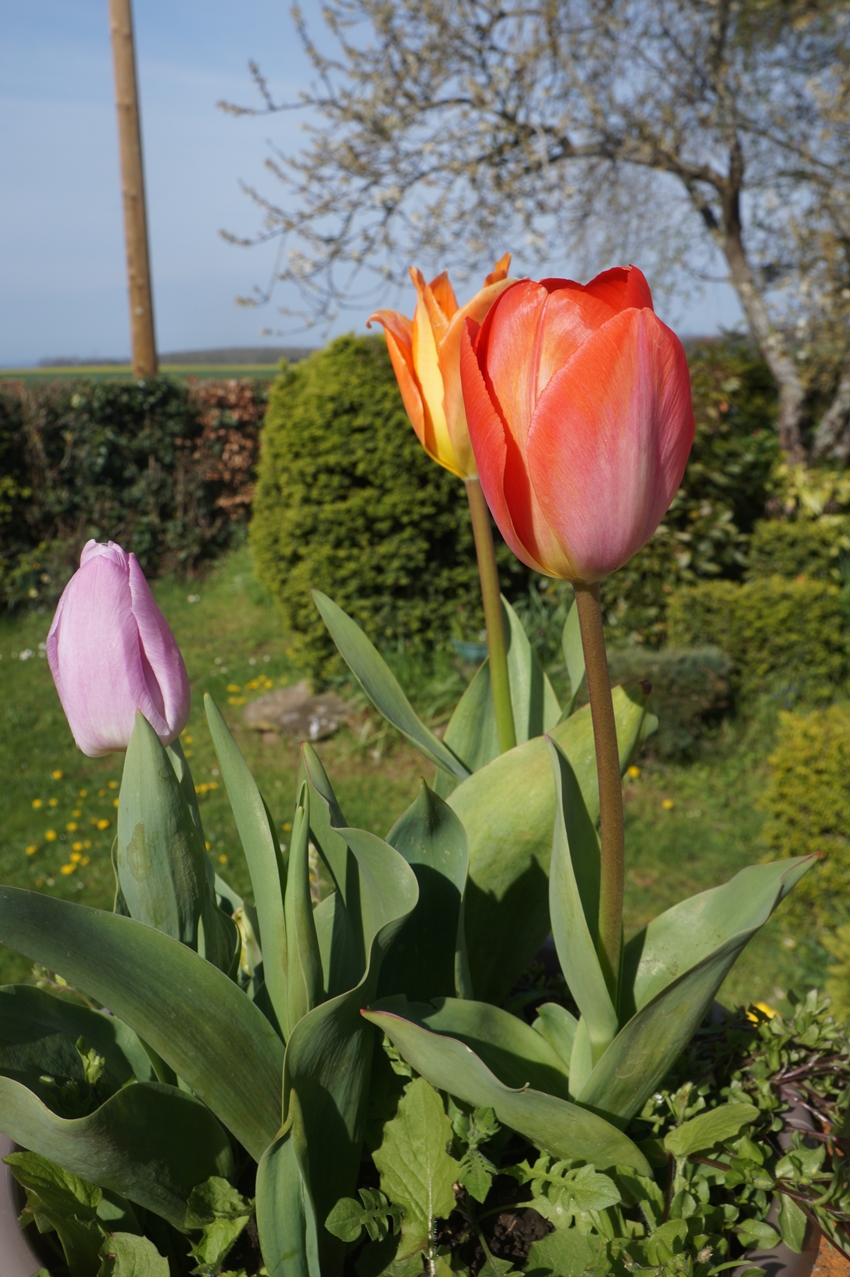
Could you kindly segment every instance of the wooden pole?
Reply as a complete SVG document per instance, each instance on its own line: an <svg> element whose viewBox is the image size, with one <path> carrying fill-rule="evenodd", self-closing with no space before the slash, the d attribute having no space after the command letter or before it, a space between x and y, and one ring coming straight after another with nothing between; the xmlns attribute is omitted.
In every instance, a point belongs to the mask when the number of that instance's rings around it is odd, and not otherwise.
<svg viewBox="0 0 850 1277"><path fill-rule="evenodd" d="M133 374L138 377L155 376L158 369L154 329L139 111L132 17L131 0L108 0L112 43L121 169L131 329Z"/></svg>

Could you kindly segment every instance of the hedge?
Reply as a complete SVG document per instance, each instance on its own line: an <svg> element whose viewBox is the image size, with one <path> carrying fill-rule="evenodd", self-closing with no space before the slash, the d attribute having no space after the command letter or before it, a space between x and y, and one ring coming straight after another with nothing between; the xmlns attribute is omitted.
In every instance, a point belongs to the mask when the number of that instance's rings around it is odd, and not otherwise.
<svg viewBox="0 0 850 1277"><path fill-rule="evenodd" d="M355 617L377 645L388 650L403 645L408 652L425 656L454 637L477 639L484 623L466 495L460 481L427 458L409 424L382 337L344 336L303 362L284 371L273 386L264 428L251 531L257 574L280 603L296 659L318 682L339 674L343 668L311 597L313 587L324 591ZM497 546L503 589L508 596L527 589L528 572L501 543Z"/></svg>
<svg viewBox="0 0 850 1277"><path fill-rule="evenodd" d="M799 576L838 583L842 579L841 560L850 550L850 518L845 515L826 515L817 520L803 520L791 522L773 521L761 521L755 525L749 548L747 570L747 577L751 579L774 575L792 578Z"/></svg>
<svg viewBox="0 0 850 1277"><path fill-rule="evenodd" d="M807 714L781 713L778 743L770 757L771 777L761 805L767 816L761 837L773 857L794 857L816 853L823 859L800 881L791 898L796 913L809 913L808 926L831 927L847 922L850 903L850 708L836 705Z"/></svg>
<svg viewBox="0 0 850 1277"><path fill-rule="evenodd" d="M743 693L750 694L768 690L780 691L787 696L805 695L814 699L831 699L847 672L845 620L838 588L828 582L807 579L789 580L776 575L739 584L731 581L705 582L673 594L668 609L669 642L676 647L719 646L733 661L733 679Z"/></svg>
<svg viewBox="0 0 850 1277"><path fill-rule="evenodd" d="M259 425L268 398L265 384L230 381L185 384L161 377L131 382L97 382L51 383L31 390L20 383L5 383L0 398L0 604L52 602L77 563L81 545L89 538L118 540L133 550L148 574L176 568L188 570L227 547L250 509Z"/></svg>

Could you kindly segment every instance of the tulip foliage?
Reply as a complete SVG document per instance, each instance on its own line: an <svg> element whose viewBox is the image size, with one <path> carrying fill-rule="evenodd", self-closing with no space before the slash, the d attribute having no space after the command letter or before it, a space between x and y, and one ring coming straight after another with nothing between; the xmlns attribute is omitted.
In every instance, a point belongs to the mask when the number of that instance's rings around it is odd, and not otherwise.
<svg viewBox="0 0 850 1277"><path fill-rule="evenodd" d="M629 941L618 998L612 998L596 955L595 902L599 879L598 802L589 709L562 708L510 609L505 604L518 747L498 756L486 662L458 705L442 742L421 721L377 651L352 620L324 596L316 599L341 652L376 706L438 769L384 839L348 826L317 753L305 744L290 847L278 845L275 824L222 717L208 697L207 718L252 880L253 904L242 900L211 870L186 759L138 714L127 751L115 848L116 902L112 913L9 887L0 891L0 937L60 975L95 1004L87 1005L29 986L5 988L0 1071L0 1124L18 1143L184 1232L191 1190L213 1177L234 1179L247 1158L256 1162L256 1211L264 1259L270 1274L331 1277L342 1269L346 1245L323 1226L337 1203L356 1192L367 1111L382 1083L373 1058L383 1035L424 1079L467 1105L487 1109L550 1156L651 1174L644 1154L623 1130L685 1045L737 955L808 865L806 859L750 867L729 883L672 908ZM556 1002L542 1005L532 1026L498 1003L551 927L561 962L582 1016L577 1020ZM60 1104L46 1074L74 1079L72 1042L82 1037L106 1062L93 1107L78 1090ZM623 768L654 724L642 701L616 689L616 720ZM331 888L317 906L310 897L309 845L314 845ZM565 638L574 683L582 677L580 649L569 621Z"/></svg>

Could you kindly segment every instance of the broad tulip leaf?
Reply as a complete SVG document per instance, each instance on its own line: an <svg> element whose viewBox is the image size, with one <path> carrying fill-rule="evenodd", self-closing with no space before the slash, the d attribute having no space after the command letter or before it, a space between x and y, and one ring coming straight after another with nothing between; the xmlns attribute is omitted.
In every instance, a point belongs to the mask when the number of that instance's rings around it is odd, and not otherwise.
<svg viewBox="0 0 850 1277"><path fill-rule="evenodd" d="M303 1180L309 1185L319 1232L322 1277L331 1277L340 1271L345 1248L324 1227L324 1221L339 1198L353 1195L357 1181L375 1035L359 1013L374 997L384 955L418 901L417 879L401 855L375 835L347 827L339 831L350 847L359 872L357 890L350 893L348 908L358 907L369 960L362 978L354 987L314 1008L295 1025L287 1044L284 1075L284 1096L297 1095L305 1140L303 1157L298 1155ZM295 1193L296 1180L293 1172L286 1180L288 1192ZM278 1207L287 1218L287 1199L278 1198ZM308 1250L308 1238L302 1238L302 1251ZM291 1103L286 1119L292 1117Z"/></svg>
<svg viewBox="0 0 850 1277"><path fill-rule="evenodd" d="M564 715L571 715L585 676L585 661L580 629L578 609L574 601L569 611L562 635L562 649L571 687L570 701Z"/></svg>
<svg viewBox="0 0 850 1277"><path fill-rule="evenodd" d="M574 1016L558 1003L544 1003L537 1008L537 1017L532 1026L535 1032L543 1036L569 1071L571 1055L578 1025Z"/></svg>
<svg viewBox="0 0 850 1277"><path fill-rule="evenodd" d="M458 779L463 780L470 773L451 750L420 720L395 677L374 646L353 619L321 591L312 590L313 598L340 653L379 712L431 761Z"/></svg>
<svg viewBox="0 0 850 1277"><path fill-rule="evenodd" d="M466 961L462 911L469 856L466 834L458 818L448 805L433 792L423 780L415 801L399 819L386 839L404 858L414 871L419 887L419 903L395 942L392 961L383 968L380 983L381 997L403 991L414 1002L440 996L454 996L456 989L456 973Z"/></svg>
<svg viewBox="0 0 850 1277"><path fill-rule="evenodd" d="M633 937L625 947L623 982L623 992L631 998L625 1009L627 1014L641 1008L679 975L713 952L719 945L738 933L758 929L778 904L815 862L813 857L747 866L726 883L698 894L671 907Z"/></svg>
<svg viewBox="0 0 850 1277"><path fill-rule="evenodd" d="M296 1023L322 1000L323 990L322 966L310 890L308 845L309 841L309 791L307 785L303 784L294 818L285 897L285 913L287 948L287 1006L284 1033L287 1040Z"/></svg>
<svg viewBox="0 0 850 1277"><path fill-rule="evenodd" d="M434 999L433 1004L415 1003L402 995L375 1002L370 1009L401 1017L431 1031L456 1039L471 1049L505 1086L518 1089L527 1086L569 1100L568 1067L547 1040L523 1020L492 1004L449 998Z"/></svg>
<svg viewBox="0 0 850 1277"><path fill-rule="evenodd" d="M397 1257L402 1259L422 1249L431 1241L436 1219L446 1217L457 1207L453 1186L458 1177L459 1163L447 1153L447 1146L452 1142L452 1127L439 1093L422 1077L409 1082L400 1101L396 1115L384 1125L382 1143L372 1156L381 1176L381 1189L389 1201L403 1209L402 1235Z"/></svg>
<svg viewBox="0 0 850 1277"><path fill-rule="evenodd" d="M207 719L222 776L226 786L238 832L248 865L259 924L265 986L279 1028L285 1022L287 1001L287 950L284 915L285 870L273 822L248 767L212 697L207 694L204 699Z"/></svg>
<svg viewBox="0 0 850 1277"><path fill-rule="evenodd" d="M75 1000L61 998L35 986L20 984L0 987L0 1074L23 1084L52 1108L57 1087L67 1082L85 1083L85 1076L81 1056L75 1045L80 1037L106 1062L96 1087L101 1100L109 1097L131 1080L152 1081L154 1076L149 1058L136 1034L116 1017L96 1011ZM43 1081L45 1077L53 1079L53 1084Z"/></svg>
<svg viewBox="0 0 850 1277"><path fill-rule="evenodd" d="M555 815L555 786L545 738L538 737L493 760L457 787L447 800L465 828L470 844L469 880L465 900L465 930L474 996L499 1004L549 934L549 874ZM582 709L549 732L570 762L592 821L598 820L599 806L594 744L589 706ZM613 693L622 770L627 767L643 738L655 729L657 720L646 714L644 701L620 686Z"/></svg>
<svg viewBox="0 0 850 1277"><path fill-rule="evenodd" d="M542 670L532 649L522 624L508 601L502 598L508 646L509 684L517 742L521 744L548 731L557 724L561 715L560 706L547 676ZM444 742L473 773L500 755L490 678L489 657L476 673L457 705L445 733ZM439 770L435 780L435 791L446 798L457 783L456 779Z"/></svg>
<svg viewBox="0 0 850 1277"><path fill-rule="evenodd" d="M738 897L747 892L744 910L734 908L735 893L729 894L730 914L728 926L713 930L714 948L687 970L667 983L627 1022L596 1065L577 1097L579 1102L607 1115L613 1121L624 1122L634 1115L660 1083L699 1025L723 980L749 940L768 919L776 907L817 858L813 856L749 867L726 884L726 890L736 884ZM699 913L693 914L696 928Z"/></svg>
<svg viewBox="0 0 850 1277"><path fill-rule="evenodd" d="M188 1197L193 1187L213 1175L233 1175L233 1161L228 1137L205 1104L177 1088L156 1083L136 1083L123 1088L88 1116L69 1120L57 1116L24 1086L5 1077L0 1079L0 1125L9 1138L85 1180L121 1194L182 1229Z"/></svg>
<svg viewBox="0 0 850 1277"><path fill-rule="evenodd" d="M26 890L0 887L0 940L61 976L107 1007L134 1030L200 1097L257 1161L280 1127L283 1044L261 1011L228 977L181 943L155 929L125 917Z"/></svg>
<svg viewBox="0 0 850 1277"><path fill-rule="evenodd" d="M301 1107L297 1094L292 1092L289 1103L289 1130L269 1146L259 1164L256 1182L256 1217L264 1264L270 1277L324 1277L320 1268L317 1223L307 1176L306 1141Z"/></svg>
<svg viewBox="0 0 850 1277"><path fill-rule="evenodd" d="M113 851L113 864L116 876L116 911L131 916L183 941L224 972L234 976L238 967L239 937L235 924L218 906L213 868L204 844L203 832L192 777L178 740L166 749L143 715L138 711L124 764L118 811L118 833Z"/></svg>
<svg viewBox="0 0 850 1277"><path fill-rule="evenodd" d="M571 1102L531 1089L513 1089L504 1085L471 1049L455 1038L435 1033L404 1018L382 1011L370 1009L363 1012L364 1017L386 1034L411 1066L434 1086L477 1108L492 1108L500 1122L523 1134L537 1147L555 1157L588 1161L601 1170L618 1165L629 1166L643 1175L651 1175L650 1167L643 1154L629 1138L601 1117Z"/></svg>
<svg viewBox="0 0 850 1277"><path fill-rule="evenodd" d="M550 739L549 748L555 781L556 813L549 885L550 913L553 936L564 976L585 1020L594 1063L614 1038L618 1028L617 1013L597 953L600 888L600 849L595 827L589 816L574 771L562 750ZM575 1095L581 1087L574 1075L572 1088Z"/></svg>
<svg viewBox="0 0 850 1277"><path fill-rule="evenodd" d="M720 1143L737 1135L744 1126L758 1117L760 1111L755 1105L744 1102L726 1103L698 1114L668 1133L663 1142L665 1150L678 1158L684 1158L702 1150L707 1150Z"/></svg>

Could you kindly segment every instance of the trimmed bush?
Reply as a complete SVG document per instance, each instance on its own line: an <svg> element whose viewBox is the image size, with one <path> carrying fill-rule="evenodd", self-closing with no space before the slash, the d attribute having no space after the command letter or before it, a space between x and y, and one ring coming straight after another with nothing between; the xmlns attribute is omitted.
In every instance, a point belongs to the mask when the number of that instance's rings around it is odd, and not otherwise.
<svg viewBox="0 0 850 1277"><path fill-rule="evenodd" d="M229 545L250 504L260 421L268 395L264 384L235 382L186 384L160 377L132 382L94 381L57 382L30 389L20 384L7 385L0 401L0 602L11 606L24 600L51 602L77 564L80 548L88 538L117 540L134 551L147 574L174 568L189 570Z"/></svg>
<svg viewBox="0 0 850 1277"><path fill-rule="evenodd" d="M382 338L346 336L281 374L273 386L263 433L251 532L257 571L266 588L279 600L297 659L319 682L337 675L343 668L310 595L312 587L326 592L358 621L379 648L398 647L425 656L454 637L476 638L484 624L467 502L461 482L426 457L407 419ZM528 573L501 544L498 548L503 589L509 594L525 587Z"/></svg>
<svg viewBox="0 0 850 1277"><path fill-rule="evenodd" d="M613 683L634 684L647 680L652 686L648 708L659 717L659 729L645 747L664 758L687 758L693 755L700 739L722 716L730 704L730 658L717 647L682 649L670 647L655 652L633 647L610 652L609 665Z"/></svg>
<svg viewBox="0 0 850 1277"><path fill-rule="evenodd" d="M670 644L681 647L719 646L733 661L733 681L747 695L769 690L780 690L793 697L798 694L817 699L831 699L847 672L846 639L839 589L828 582L806 579L790 581L777 575L740 584L728 581L706 582L674 593L667 612Z"/></svg>
<svg viewBox="0 0 850 1277"><path fill-rule="evenodd" d="M819 853L823 859L802 880L791 895L791 906L802 917L807 914L809 928L813 910L818 927L833 927L847 921L850 898L850 709L844 706L834 706L807 714L781 713L778 743L770 757L771 779L761 805L768 815L761 835L772 855L780 858Z"/></svg>
<svg viewBox="0 0 850 1277"><path fill-rule="evenodd" d="M838 560L850 550L850 518L845 515L824 515L819 520L789 522L761 521L755 525L749 548L747 574L748 579L777 575L789 578L804 577L838 583L842 578Z"/></svg>

